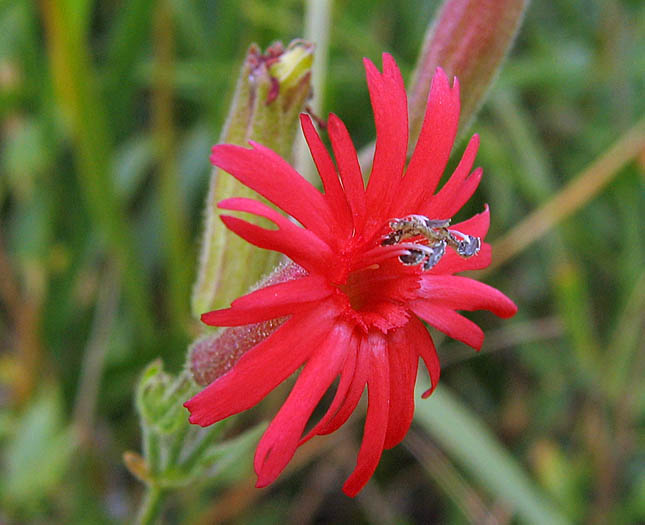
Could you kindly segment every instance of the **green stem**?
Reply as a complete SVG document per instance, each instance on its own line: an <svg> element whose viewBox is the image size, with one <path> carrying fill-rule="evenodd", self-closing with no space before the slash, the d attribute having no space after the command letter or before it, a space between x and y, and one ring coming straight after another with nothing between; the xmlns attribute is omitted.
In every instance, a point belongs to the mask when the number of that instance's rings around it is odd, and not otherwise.
<svg viewBox="0 0 645 525"><path fill-rule="evenodd" d="M143 440L144 456L147 460L149 473L154 480L161 470L161 457L159 439L158 435L146 425L143 425Z"/></svg>
<svg viewBox="0 0 645 525"><path fill-rule="evenodd" d="M174 437L174 439L170 449L169 448L168 454L167 469L174 467L180 454L183 449L184 443L189 430L190 430L190 426L186 423L177 433Z"/></svg>
<svg viewBox="0 0 645 525"><path fill-rule="evenodd" d="M182 465L182 469L186 472L190 471L195 464L199 461L207 449L222 433L226 425L225 422L220 422L212 428L190 454L186 460Z"/></svg>
<svg viewBox="0 0 645 525"><path fill-rule="evenodd" d="M166 494L165 490L155 484L148 485L138 513L137 522L140 525L146 525L156 523L161 513L163 500Z"/></svg>
<svg viewBox="0 0 645 525"><path fill-rule="evenodd" d="M308 105L314 113L320 116L323 107L328 58L331 18L331 0L308 0L306 3L304 39L315 44L315 56L312 68L312 95ZM301 175L314 184L319 183L317 173L306 144L303 137L298 135L294 150L294 161L296 168Z"/></svg>

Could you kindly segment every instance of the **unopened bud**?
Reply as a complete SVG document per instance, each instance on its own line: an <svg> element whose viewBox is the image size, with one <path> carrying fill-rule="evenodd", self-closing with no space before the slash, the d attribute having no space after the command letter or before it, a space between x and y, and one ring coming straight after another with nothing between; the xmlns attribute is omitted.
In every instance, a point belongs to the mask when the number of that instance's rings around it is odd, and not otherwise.
<svg viewBox="0 0 645 525"><path fill-rule="evenodd" d="M459 129L462 135L482 103L487 92L503 62L519 28L528 0L446 0L427 31L422 50L418 60L409 93L410 141L415 144L421 128L432 78L437 67L442 67L449 77L458 76L460 87L461 109Z"/></svg>
<svg viewBox="0 0 645 525"><path fill-rule="evenodd" d="M243 355L247 351L273 333L287 318L284 317L267 321L243 326L226 328L215 334L209 334L197 340L189 350L190 360L190 368L193 374L195 382L202 386L206 386L231 369ZM257 289L287 281L306 275L306 271L291 261L277 267L269 276L257 283L253 289Z"/></svg>
<svg viewBox="0 0 645 525"><path fill-rule="evenodd" d="M182 406L183 401L193 393L194 385L189 374L185 371L176 376L164 372L162 360L158 359L149 364L141 375L136 392L136 406L140 416L142 426L146 427L161 435L168 435L172 434L185 424L185 412Z"/></svg>
<svg viewBox="0 0 645 525"><path fill-rule="evenodd" d="M296 39L285 50L281 43L274 44L263 54L257 45L250 46L239 77L231 109L219 142L247 146L249 140L254 140L272 149L284 158L290 158L299 116L310 93L310 72L313 59L313 44ZM205 212L205 229L201 245L198 274L192 297L192 313L196 317L207 311L226 306L235 298L243 294L278 262L278 255L273 252L255 247L227 230L218 217L217 202L230 197L247 197L258 198L257 194L221 170L213 168Z"/></svg>

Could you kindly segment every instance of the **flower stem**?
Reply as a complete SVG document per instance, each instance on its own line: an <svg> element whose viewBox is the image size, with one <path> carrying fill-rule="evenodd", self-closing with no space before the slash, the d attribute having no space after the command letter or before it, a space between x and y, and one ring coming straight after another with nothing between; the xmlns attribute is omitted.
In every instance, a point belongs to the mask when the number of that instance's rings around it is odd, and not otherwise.
<svg viewBox="0 0 645 525"><path fill-rule="evenodd" d="M161 461L159 441L159 436L151 429L144 426L143 430L144 448L144 455L146 458L150 475L154 477L161 471Z"/></svg>
<svg viewBox="0 0 645 525"><path fill-rule="evenodd" d="M174 440L168 452L167 468L172 468L176 464L179 457L183 449L185 443L185 439L190 429L189 425L186 423L177 433L174 437Z"/></svg>
<svg viewBox="0 0 645 525"><path fill-rule="evenodd" d="M208 448L222 433L226 425L226 422L220 422L209 430L202 439L195 447L181 466L184 471L188 472L193 468L202 457L204 453Z"/></svg>
<svg viewBox="0 0 645 525"><path fill-rule="evenodd" d="M140 525L155 524L161 512L163 500L166 494L166 491L156 484L148 484L138 515L137 522Z"/></svg>

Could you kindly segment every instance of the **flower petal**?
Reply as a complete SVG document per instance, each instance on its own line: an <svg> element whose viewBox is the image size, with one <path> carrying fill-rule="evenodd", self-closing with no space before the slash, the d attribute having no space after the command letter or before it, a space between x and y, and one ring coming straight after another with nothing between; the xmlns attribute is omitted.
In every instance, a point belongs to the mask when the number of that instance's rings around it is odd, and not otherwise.
<svg viewBox="0 0 645 525"><path fill-rule="evenodd" d="M295 313L305 303L323 300L334 292L324 277L317 275L309 275L304 277L258 289L233 301L230 308L212 311L202 315L201 319L205 324L213 326L240 326L273 319Z"/></svg>
<svg viewBox="0 0 645 525"><path fill-rule="evenodd" d="M462 182L457 179L455 183L452 183L452 178L449 180L439 193L432 198L427 206L427 211L423 211L433 217L449 218L456 214L472 196L479 185L484 171L480 168L477 168L466 178Z"/></svg>
<svg viewBox="0 0 645 525"><path fill-rule="evenodd" d="M422 199L418 201L420 212L436 218L449 218L453 216L456 211L451 211L455 208L454 204L456 200L464 195L464 185L473 166L479 145L479 137L476 133L471 138L459 163L450 177L437 194L433 196L426 193ZM464 201L469 199L472 194L471 192ZM473 173L470 178L477 175ZM481 179L481 173L477 174ZM461 204L457 209L461 209Z"/></svg>
<svg viewBox="0 0 645 525"><path fill-rule="evenodd" d="M440 275L453 274L459 272L474 270L478 270L486 268L490 265L491 261L492 250L491 245L487 243L483 243L478 254L468 258L461 257L451 249L447 251L438 264L427 273L435 275Z"/></svg>
<svg viewBox="0 0 645 525"><path fill-rule="evenodd" d="M384 449L390 449L399 443L405 437L412 421L414 413L414 389L418 367L418 355L413 345L417 342L413 334L409 333L411 327L409 323L388 335L387 341L388 343L387 350L389 361L390 395L390 405L389 416L384 444Z"/></svg>
<svg viewBox="0 0 645 525"><path fill-rule="evenodd" d="M425 326L417 319L412 319L406 328L410 344L410 350L413 351L422 358L430 376L431 384L431 388L421 395L424 399L430 396L438 384L440 376L440 363L436 349L432 339Z"/></svg>
<svg viewBox="0 0 645 525"><path fill-rule="evenodd" d="M422 127L415 149L402 181L400 192L397 198L399 204L393 212L394 216L417 212L418 206L428 200L434 192L447 164L457 131L460 113L459 84L455 77L452 89L449 84L449 80L442 68L437 68L436 73L433 77ZM476 145L472 156L476 155ZM435 218L448 218L441 216L435 216Z"/></svg>
<svg viewBox="0 0 645 525"><path fill-rule="evenodd" d="M333 432L342 426L352 414L361 398L367 382L371 363L368 338L364 336L358 343L358 349L354 374L346 395L336 413L331 416L325 424L318 426L317 435L325 435Z"/></svg>
<svg viewBox="0 0 645 525"><path fill-rule="evenodd" d="M302 129L313 159L322 181L326 199L330 207L337 218L337 223L341 225L346 225L345 231L341 232L343 237L351 234L352 226L352 221L350 209L333 162L317 131L316 130L309 115L302 113L300 117Z"/></svg>
<svg viewBox="0 0 645 525"><path fill-rule="evenodd" d="M334 256L328 245L313 232L298 226L282 215L268 206L256 200L243 198L231 198L220 202L217 207L221 208L251 213L269 220L273 222L278 226L279 230L269 230L235 217L224 215L220 217L229 229L249 242L259 247L276 251L285 254L298 264L311 272L327 274Z"/></svg>
<svg viewBox="0 0 645 525"><path fill-rule="evenodd" d="M356 151L350 136L342 120L333 113L329 115L328 124L329 136L347 200L352 211L354 228L358 230L361 228L364 222L366 211L366 204L364 183Z"/></svg>
<svg viewBox="0 0 645 525"><path fill-rule="evenodd" d="M191 414L189 419L190 423L206 426L252 407L260 401L273 389L302 365L326 338L334 325L337 312L330 309L328 304L322 304L304 312L296 314L266 339L244 354L233 368L184 404Z"/></svg>
<svg viewBox="0 0 645 525"><path fill-rule="evenodd" d="M480 350L484 339L484 334L480 327L471 321L451 309L434 304L427 300L418 300L410 303L410 307L415 314L440 331L449 336L470 346L476 350Z"/></svg>
<svg viewBox="0 0 645 525"><path fill-rule="evenodd" d="M358 455L356 467L343 486L343 491L350 497L355 496L369 480L376 468L382 454L390 408L389 365L385 340L383 336L375 331L368 335L365 351L369 351L371 363L368 378L368 406L362 441Z"/></svg>
<svg viewBox="0 0 645 525"><path fill-rule="evenodd" d="M490 212L488 204L485 203L484 210L468 219L450 226L450 228L461 232L467 234L479 237L484 240L488 232L490 224Z"/></svg>
<svg viewBox="0 0 645 525"><path fill-rule="evenodd" d="M472 311L477 310L489 310L499 317L506 318L513 316L517 311L517 306L505 295L497 289L473 279L457 276L444 276L424 274L421 278L421 287L418 292L419 296L429 300L436 305L452 309Z"/></svg>
<svg viewBox="0 0 645 525"><path fill-rule="evenodd" d="M323 434L320 429L324 429L338 412L347 396L353 380L356 367L360 339L355 335L348 344L346 349L347 355L341 374L340 380L333 399L326 413L314 427L301 440L300 444L304 443L316 435ZM365 380L362 381L364 386ZM353 408L349 413L353 412Z"/></svg>
<svg viewBox="0 0 645 525"><path fill-rule="evenodd" d="M351 336L351 330L345 324L337 324L314 353L303 369L287 399L263 435L256 450L254 464L255 470L258 476L257 487L264 487L275 480L293 456L298 445L304 428L314 409L341 369L346 356L346 346Z"/></svg>
<svg viewBox="0 0 645 525"><path fill-rule="evenodd" d="M225 144L214 145L212 149L211 163L228 172L245 185L256 191L325 240L331 239L330 225L336 220L322 194L289 165L286 161L270 149L251 141L252 148L248 149L240 146Z"/></svg>
<svg viewBox="0 0 645 525"><path fill-rule="evenodd" d="M380 227L382 220L389 218L383 216L388 214L391 202L394 197L394 188L398 185L405 165L408 140L408 126L407 99L404 84L399 70L391 55L384 53L382 58L383 64L383 73L381 74L370 60L364 58L368 87L373 110L377 136L372 170L367 187L367 217L374 218L375 227Z"/></svg>

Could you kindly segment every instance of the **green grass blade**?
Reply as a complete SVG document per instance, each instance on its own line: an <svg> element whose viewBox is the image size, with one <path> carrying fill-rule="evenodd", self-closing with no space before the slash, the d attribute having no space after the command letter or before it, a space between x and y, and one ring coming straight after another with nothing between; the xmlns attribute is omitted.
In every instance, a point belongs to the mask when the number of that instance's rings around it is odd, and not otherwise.
<svg viewBox="0 0 645 525"><path fill-rule="evenodd" d="M528 475L479 418L457 399L446 386L442 384L430 399L417 403L415 421L444 448L446 452L467 470L490 492L505 502L523 522L529 523L554 525L568 522L540 492ZM416 394L420 396L429 386L427 381L419 381Z"/></svg>
<svg viewBox="0 0 645 525"><path fill-rule="evenodd" d="M122 205L117 196L111 177L112 139L92 66L87 44L78 32L69 28L66 13L70 10L71 2L43 2L41 6L47 37L47 42L50 65L58 99L67 120L74 147L73 151L80 184L88 211L105 237L110 250L119 262L123 270L125 291L138 318L140 333L145 339L152 335L152 321L147 303L146 280L137 256L131 230Z"/></svg>

